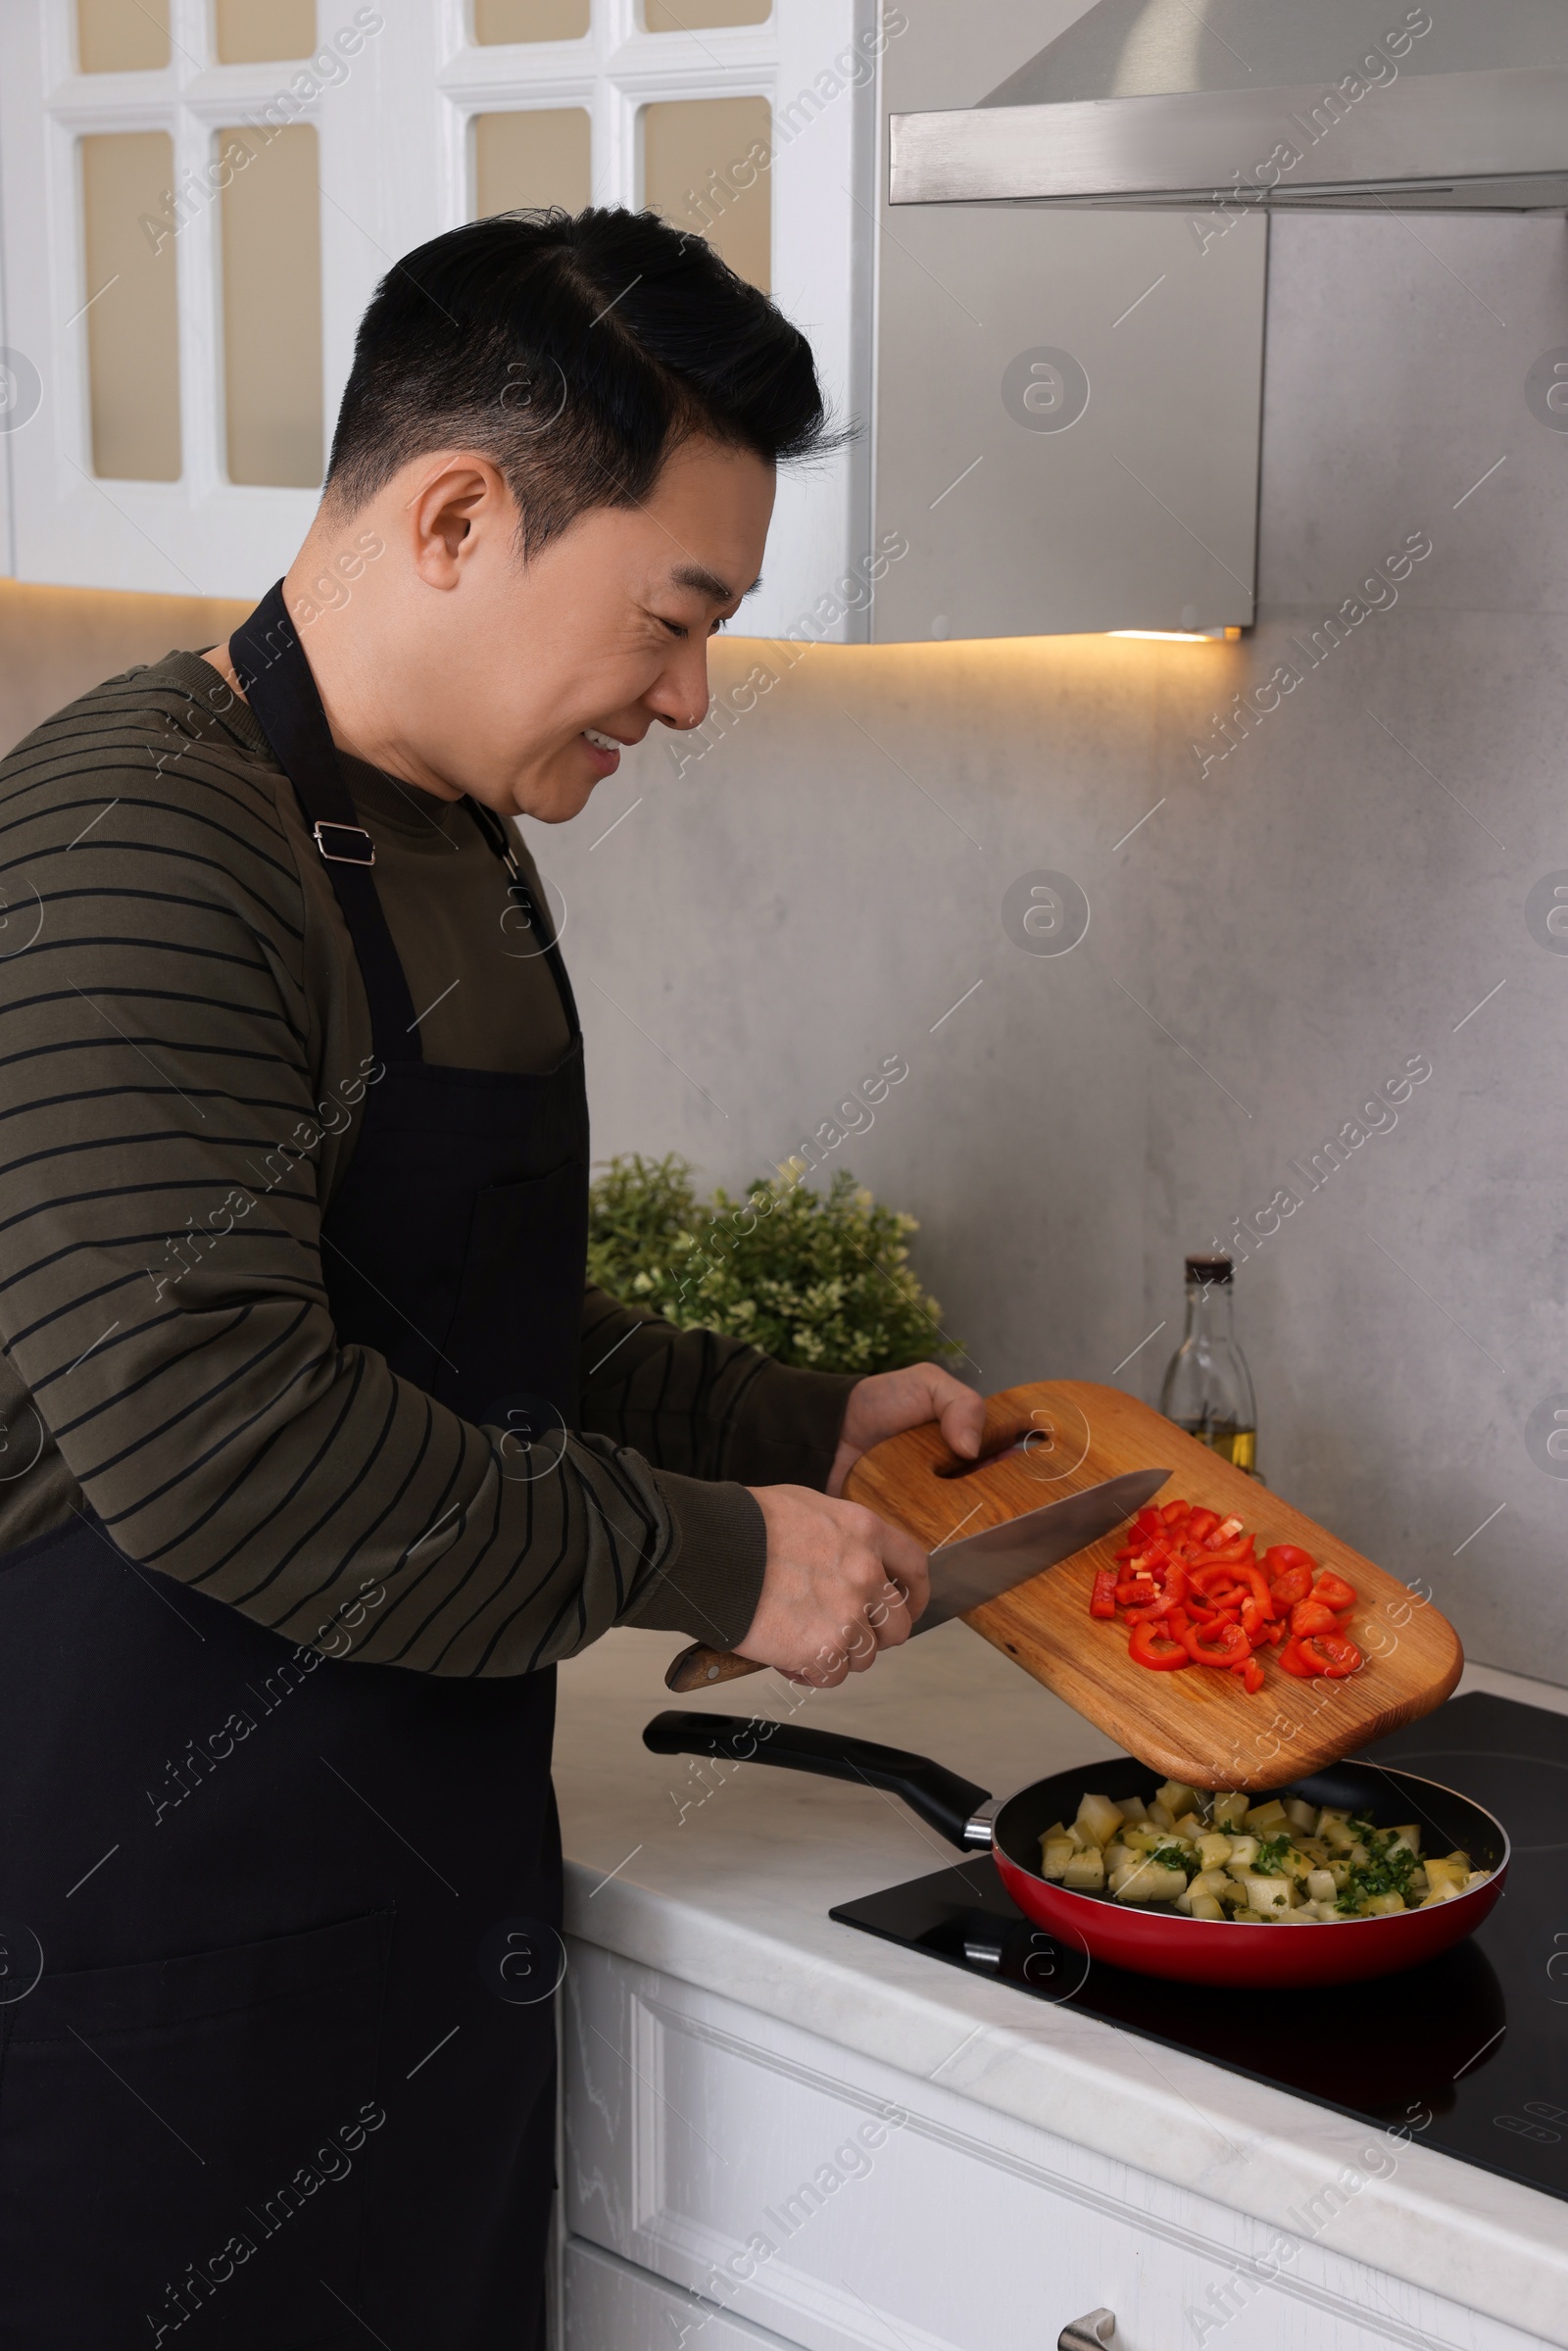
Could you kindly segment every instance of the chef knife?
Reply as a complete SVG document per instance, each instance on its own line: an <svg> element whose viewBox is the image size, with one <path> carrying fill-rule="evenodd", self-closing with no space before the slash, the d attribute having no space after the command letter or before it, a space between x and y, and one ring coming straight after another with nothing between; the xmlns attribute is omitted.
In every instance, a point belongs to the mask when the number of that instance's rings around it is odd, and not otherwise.
<svg viewBox="0 0 1568 2351"><path fill-rule="evenodd" d="M1130 1472L1060 1498L970 1536L948 1541L930 1552L930 1599L910 1634L915 1637L1001 1595L1104 1537L1152 1498L1173 1473L1163 1468ZM698 1643L678 1653L665 1674L665 1686L683 1695L764 1669L759 1662Z"/></svg>

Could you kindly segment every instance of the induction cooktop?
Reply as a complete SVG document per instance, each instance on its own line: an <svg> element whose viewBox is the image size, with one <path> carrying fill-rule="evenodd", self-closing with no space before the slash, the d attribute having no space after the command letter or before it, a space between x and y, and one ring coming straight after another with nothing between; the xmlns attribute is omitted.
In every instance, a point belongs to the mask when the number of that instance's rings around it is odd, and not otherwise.
<svg viewBox="0 0 1568 2351"><path fill-rule="evenodd" d="M1097 1964L1031 1925L1010 1900L989 1854L834 1908L834 1920L1111 2025L1387 2130L1407 2131L1420 2143L1568 2201L1568 1717L1483 1693L1467 1694L1364 1750L1356 1759L1399 1766L1459 1790L1500 1819L1513 1844L1505 1892L1476 1935L1425 1966L1368 1984L1282 1993L1175 1984Z"/></svg>

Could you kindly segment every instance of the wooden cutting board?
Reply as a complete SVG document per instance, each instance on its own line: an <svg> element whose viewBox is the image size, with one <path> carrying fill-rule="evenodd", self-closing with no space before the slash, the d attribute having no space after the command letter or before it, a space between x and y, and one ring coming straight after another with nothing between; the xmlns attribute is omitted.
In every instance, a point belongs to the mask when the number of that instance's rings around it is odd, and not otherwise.
<svg viewBox="0 0 1568 2351"><path fill-rule="evenodd" d="M977 1469L949 1452L934 1422L886 1442L862 1455L847 1479L846 1495L908 1529L928 1549L1129 1470L1169 1465L1173 1473L1154 1505L1179 1497L1241 1518L1262 1553L1271 1543L1297 1543L1355 1586L1359 1600L1348 1628L1366 1661L1349 1679L1301 1682L1285 1673L1272 1650L1262 1650L1266 1687L1250 1697L1235 1675L1196 1666L1176 1673L1151 1671L1130 1659L1126 1625L1090 1618L1088 1604L1094 1575L1126 1540L1125 1529L967 1615L965 1621L1139 1760L1198 1787L1252 1790L1280 1788L1346 1756L1436 1707L1454 1688L1464 1663L1458 1637L1435 1606L1146 1405L1117 1390L1089 1383L1049 1381L1004 1391L989 1399L984 1460ZM1025 1450L1000 1450L1022 1438Z"/></svg>

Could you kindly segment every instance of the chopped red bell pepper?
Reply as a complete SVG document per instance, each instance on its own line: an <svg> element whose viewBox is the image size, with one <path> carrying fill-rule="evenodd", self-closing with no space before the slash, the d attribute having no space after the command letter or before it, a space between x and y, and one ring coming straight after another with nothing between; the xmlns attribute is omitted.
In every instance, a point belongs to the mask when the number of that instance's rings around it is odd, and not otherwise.
<svg viewBox="0 0 1568 2351"><path fill-rule="evenodd" d="M1268 1620L1278 1612L1267 1579L1254 1562L1247 1561L1239 1564L1234 1571L1244 1592L1250 1593L1261 1617Z"/></svg>
<svg viewBox="0 0 1568 2351"><path fill-rule="evenodd" d="M1173 1640L1163 1626L1141 1623L1134 1628L1129 1642L1129 1653L1135 1662L1157 1671L1182 1670L1193 1662L1184 1641Z"/></svg>
<svg viewBox="0 0 1568 2351"><path fill-rule="evenodd" d="M1268 1642L1270 1638L1270 1622L1259 1609L1255 1600L1250 1595L1243 1599L1241 1607L1241 1624L1248 1637L1251 1646L1255 1648Z"/></svg>
<svg viewBox="0 0 1568 2351"><path fill-rule="evenodd" d="M1169 1617L1174 1611L1184 1607L1188 1597L1187 1570L1178 1562L1171 1567L1158 1598L1141 1612L1148 1621L1157 1621Z"/></svg>
<svg viewBox="0 0 1568 2351"><path fill-rule="evenodd" d="M1194 1662L1213 1667L1227 1669L1246 1663L1250 1654L1250 1641L1239 1622L1193 1627L1181 1637Z"/></svg>
<svg viewBox="0 0 1568 2351"><path fill-rule="evenodd" d="M1245 1570L1256 1566L1256 1561L1250 1543L1227 1546L1223 1552L1217 1554L1206 1548L1200 1555L1204 1566L1211 1569L1217 1567L1230 1573L1233 1577L1240 1578Z"/></svg>
<svg viewBox="0 0 1568 2351"><path fill-rule="evenodd" d="M1362 1664L1361 1653L1354 1642L1341 1634L1316 1633L1298 1638L1300 1650L1309 1661L1313 1671L1333 1679L1346 1678L1354 1673Z"/></svg>
<svg viewBox="0 0 1568 2351"><path fill-rule="evenodd" d="M1312 1582L1312 1570L1298 1565L1274 1577L1270 1585L1271 1593L1277 1607L1285 1612L1310 1594ZM1264 1574L1269 1573L1269 1562L1275 1555L1270 1551L1264 1558Z"/></svg>
<svg viewBox="0 0 1568 2351"><path fill-rule="evenodd" d="M1304 1636L1293 1636L1280 1653L1280 1664L1297 1678L1309 1679L1321 1676L1333 1679L1346 1678L1357 1671L1363 1661L1356 1644L1343 1635L1318 1633Z"/></svg>
<svg viewBox="0 0 1568 2351"><path fill-rule="evenodd" d="M1317 1572L1317 1563L1310 1553L1294 1544L1285 1543L1271 1546L1266 1550L1264 1560L1265 1570L1276 1576L1284 1575L1288 1570L1298 1567L1305 1567L1315 1576Z"/></svg>
<svg viewBox="0 0 1568 2351"><path fill-rule="evenodd" d="M1090 1597L1090 1613L1102 1621L1121 1617L1130 1629L1129 1655L1152 1671L1178 1671L1195 1661L1234 1673L1250 1695L1266 1687L1262 1649L1277 1650L1282 1667L1301 1678L1343 1678L1360 1667L1361 1653L1344 1631L1357 1594L1344 1579L1320 1569L1311 1554L1292 1543L1269 1546L1259 1564L1254 1540L1239 1518L1175 1499L1159 1507L1148 1505L1135 1516L1111 1567L1097 1569Z"/></svg>

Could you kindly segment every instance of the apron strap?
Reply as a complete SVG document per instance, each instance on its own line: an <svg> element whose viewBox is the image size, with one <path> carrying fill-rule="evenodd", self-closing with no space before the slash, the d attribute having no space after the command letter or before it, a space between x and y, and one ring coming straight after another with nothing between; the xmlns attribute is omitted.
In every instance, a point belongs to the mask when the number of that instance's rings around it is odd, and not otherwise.
<svg viewBox="0 0 1568 2351"><path fill-rule="evenodd" d="M228 642L238 681L274 756L290 781L325 867L351 939L368 1002L375 1052L383 1062L417 1062L423 1058L412 997L371 877L375 852L345 785L316 682L286 608L280 579Z"/></svg>
<svg viewBox="0 0 1568 2351"><path fill-rule="evenodd" d="M509 877L508 894L522 913L528 928L535 930L544 944L544 953L562 1003L569 1034L574 1042L581 1029L571 985L547 909L533 894L518 860L513 828L484 804L468 797L465 804L484 840L506 867Z"/></svg>

